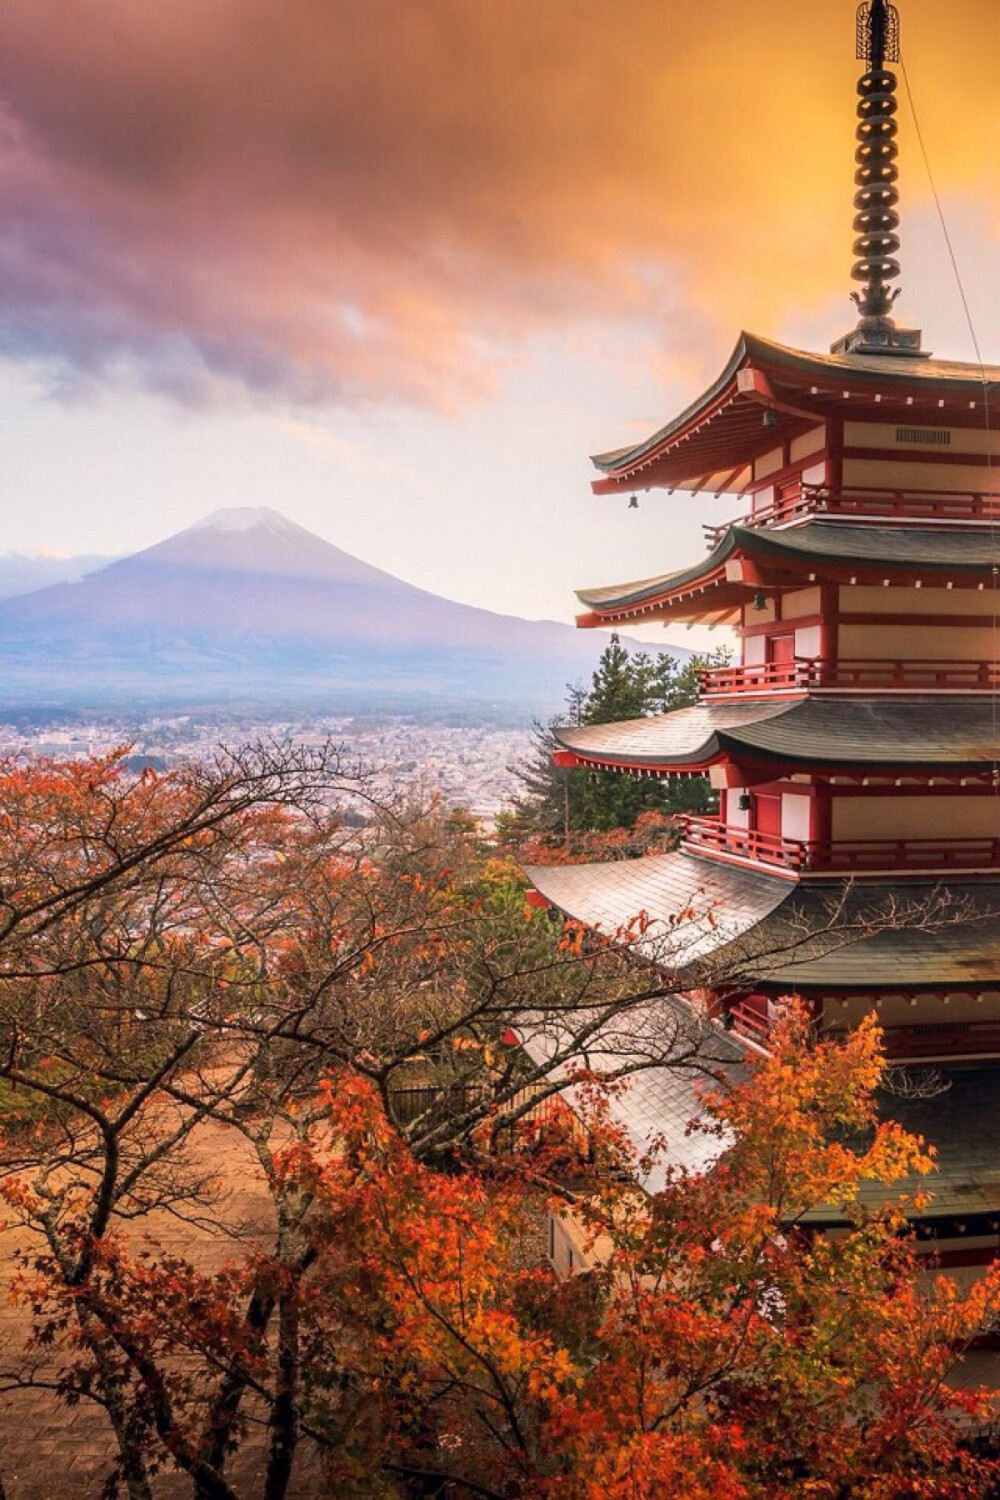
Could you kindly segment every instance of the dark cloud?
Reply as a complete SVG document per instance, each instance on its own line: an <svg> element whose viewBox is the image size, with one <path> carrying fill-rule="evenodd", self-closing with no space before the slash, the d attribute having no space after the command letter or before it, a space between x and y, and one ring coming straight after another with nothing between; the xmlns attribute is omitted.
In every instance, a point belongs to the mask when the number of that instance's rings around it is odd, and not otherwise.
<svg viewBox="0 0 1000 1500"><path fill-rule="evenodd" d="M191 399L236 386L308 399L401 400L442 406L488 383L492 346L571 317L657 316L664 273L684 288L696 315L773 325L793 294L805 299L847 280L853 100L852 4L790 5L788 0L618 0L282 0L7 0L0 15L0 345L12 357L42 357L62 381L133 380ZM975 192L994 187L997 110L989 62L1000 33L995 0L954 0L946 26L936 0L906 0L904 34L943 179Z"/></svg>

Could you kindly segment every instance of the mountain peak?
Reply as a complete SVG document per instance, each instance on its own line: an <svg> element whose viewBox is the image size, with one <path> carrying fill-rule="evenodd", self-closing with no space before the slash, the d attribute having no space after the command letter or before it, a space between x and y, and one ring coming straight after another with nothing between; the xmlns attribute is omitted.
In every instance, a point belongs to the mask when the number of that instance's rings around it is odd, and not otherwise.
<svg viewBox="0 0 1000 1500"><path fill-rule="evenodd" d="M185 529L188 533L206 530L240 533L261 529L284 535L302 534L304 530L279 512L269 507L225 507L219 509Z"/></svg>

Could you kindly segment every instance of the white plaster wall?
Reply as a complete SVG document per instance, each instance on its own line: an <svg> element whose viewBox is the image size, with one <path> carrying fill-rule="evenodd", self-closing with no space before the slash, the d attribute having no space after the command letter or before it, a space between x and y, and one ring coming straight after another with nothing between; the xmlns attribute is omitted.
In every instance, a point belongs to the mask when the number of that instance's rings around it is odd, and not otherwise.
<svg viewBox="0 0 1000 1500"><path fill-rule="evenodd" d="M725 819L727 826L746 830L749 826L750 812L749 808L743 810L738 806L741 793L741 789L727 789Z"/></svg>
<svg viewBox="0 0 1000 1500"><path fill-rule="evenodd" d="M795 656L810 659L819 657L821 644L819 626L811 626L795 630Z"/></svg>
<svg viewBox="0 0 1000 1500"><path fill-rule="evenodd" d="M811 800L807 795L782 793L781 830L783 837L804 841L810 838L810 808Z"/></svg>

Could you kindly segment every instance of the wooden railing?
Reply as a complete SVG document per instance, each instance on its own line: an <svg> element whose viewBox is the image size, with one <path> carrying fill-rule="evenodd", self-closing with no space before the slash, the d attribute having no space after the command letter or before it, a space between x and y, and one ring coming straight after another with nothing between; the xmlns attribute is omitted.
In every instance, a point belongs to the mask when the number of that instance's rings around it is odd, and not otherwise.
<svg viewBox="0 0 1000 1500"><path fill-rule="evenodd" d="M700 673L699 696L708 698L787 691L825 689L994 692L1000 689L1000 666L996 662L948 660L874 660L850 659L830 660L817 658L726 667Z"/></svg>
<svg viewBox="0 0 1000 1500"><path fill-rule="evenodd" d="M842 872L912 872L931 870L959 871L986 870L1000 866L1000 838L982 837L969 838L813 841L796 840L726 825L717 819L680 815L681 847L693 853L703 853L749 861L791 873Z"/></svg>
<svg viewBox="0 0 1000 1500"><path fill-rule="evenodd" d="M762 527L788 523L811 516L839 516L905 523L933 523L984 524L1000 519L1000 494L988 492L945 493L893 490L831 490L822 486L803 485L791 493L787 492L774 501L721 526L702 526L710 550L717 545L731 525Z"/></svg>
<svg viewBox="0 0 1000 1500"><path fill-rule="evenodd" d="M1000 1054L1000 1022L988 1021L949 1022L943 1021L883 1028L882 1039L885 1054L890 1060L903 1061L925 1058L982 1057ZM768 1050L774 1023L768 1015L741 1001L730 1003L726 1020L732 1031L762 1050ZM848 1029L840 1024L830 1027L820 1027L817 1035L844 1036ZM930 1003L940 1005L940 999Z"/></svg>
<svg viewBox="0 0 1000 1500"><path fill-rule="evenodd" d="M1000 1054L1000 1022L984 1021L936 1023L886 1027L883 1034L883 1043L887 1057L901 1060L910 1058Z"/></svg>
<svg viewBox="0 0 1000 1500"><path fill-rule="evenodd" d="M726 1015L728 1025L737 1035L766 1050L769 1042L773 1022L768 1015L741 1001L734 1001L729 1005Z"/></svg>

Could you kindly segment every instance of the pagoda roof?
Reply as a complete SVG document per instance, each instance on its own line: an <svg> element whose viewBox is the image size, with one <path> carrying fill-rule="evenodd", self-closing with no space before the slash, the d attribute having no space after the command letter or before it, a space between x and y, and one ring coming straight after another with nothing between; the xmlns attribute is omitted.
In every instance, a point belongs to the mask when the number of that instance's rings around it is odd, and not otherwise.
<svg viewBox="0 0 1000 1500"><path fill-rule="evenodd" d="M677 979L678 987L745 987L756 983L790 991L870 995L877 992L983 988L987 983L1000 984L1000 882L880 881L856 883L843 879L799 884L753 869L716 863L681 850L635 860L579 865L529 867L524 871L535 888L555 907L586 926L611 936L626 929L641 912L647 920L645 933L634 942L641 956Z"/></svg>
<svg viewBox="0 0 1000 1500"><path fill-rule="evenodd" d="M890 1185L866 1183L859 1198L870 1205L918 1191L931 1194L926 1208L910 1217L930 1226L942 1220L954 1220L956 1232L976 1232L969 1221L973 1216L987 1214L993 1217L1000 1206L1000 1066L994 1064L948 1068L935 1067L939 1088L923 1096L906 1097L888 1092L879 1096L881 1118L894 1120L907 1131L920 1137L933 1153L933 1167L928 1175L908 1177ZM806 1217L812 1226L843 1224L848 1218L843 1212L831 1214L818 1210Z"/></svg>
<svg viewBox="0 0 1000 1500"><path fill-rule="evenodd" d="M751 460L823 422L832 411L890 421L904 417L910 422L968 419L971 410L982 412L986 386L991 397L1000 396L1000 367L900 355L812 354L743 333L719 378L681 414L640 443L592 456L601 477L592 483L597 494L658 486L694 491L739 492L748 485ZM762 427L762 407L774 412L774 426Z"/></svg>
<svg viewBox="0 0 1000 1500"><path fill-rule="evenodd" d="M577 590L577 596L590 613L578 618L578 624L588 626L640 617L646 614L688 613L693 596L711 612L733 609L746 600L748 590L762 584L772 587L801 587L805 580L883 582L888 578L901 583L926 580L930 584L988 582L996 559L996 540L991 531L870 525L815 520L777 530L731 525L708 556L685 569L610 586ZM753 565L751 570L732 567L736 559L745 559Z"/></svg>
<svg viewBox="0 0 1000 1500"><path fill-rule="evenodd" d="M795 767L934 768L957 765L971 770L993 766L998 752L995 708L989 698L950 697L946 715L934 699L914 697L888 699L859 697L837 701L815 698L700 703L665 714L607 724L558 727L554 733L557 746L578 764L610 769L662 771L703 769L723 759L756 760Z"/></svg>

